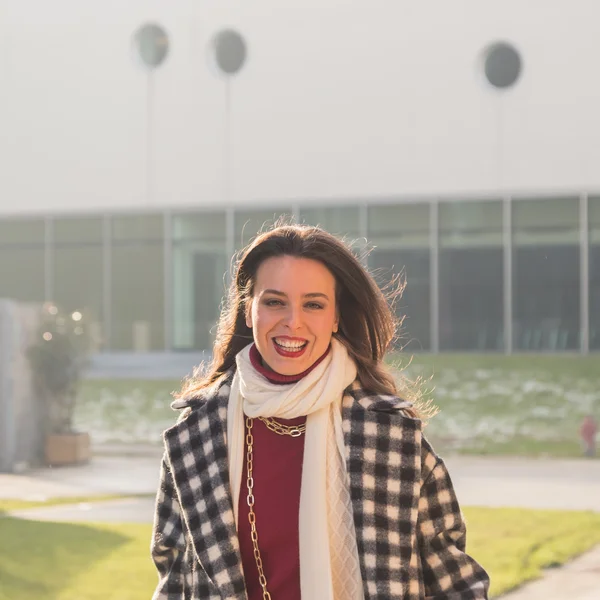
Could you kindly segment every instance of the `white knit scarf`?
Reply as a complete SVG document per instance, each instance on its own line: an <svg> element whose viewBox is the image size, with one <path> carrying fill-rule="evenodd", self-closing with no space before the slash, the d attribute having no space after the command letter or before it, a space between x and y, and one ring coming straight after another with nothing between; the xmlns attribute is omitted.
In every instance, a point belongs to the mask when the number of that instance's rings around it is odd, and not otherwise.
<svg viewBox="0 0 600 600"><path fill-rule="evenodd" d="M342 426L341 405L343 392L356 378L356 367L343 345L333 337L331 350L322 362L296 384L272 384L251 365L248 346L237 355L237 368L232 384L228 407L227 434L231 489L236 525L238 521L238 506L242 483L245 435L245 415L252 418L271 417L286 419L307 416L307 422L301 486L299 529L301 592L302 598L313 600L364 600L363 591L346 467ZM257 521L257 528L260 537L261 523Z"/></svg>

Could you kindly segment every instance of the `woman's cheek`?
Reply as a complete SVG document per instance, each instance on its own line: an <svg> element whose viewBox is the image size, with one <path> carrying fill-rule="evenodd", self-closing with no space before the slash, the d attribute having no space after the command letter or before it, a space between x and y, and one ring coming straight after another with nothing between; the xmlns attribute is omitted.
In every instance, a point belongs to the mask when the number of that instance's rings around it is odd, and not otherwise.
<svg viewBox="0 0 600 600"><path fill-rule="evenodd" d="M255 316L254 321L254 325L256 329L262 333L267 333L269 327L273 320L272 318L269 318L269 315L265 315L264 312L259 310Z"/></svg>

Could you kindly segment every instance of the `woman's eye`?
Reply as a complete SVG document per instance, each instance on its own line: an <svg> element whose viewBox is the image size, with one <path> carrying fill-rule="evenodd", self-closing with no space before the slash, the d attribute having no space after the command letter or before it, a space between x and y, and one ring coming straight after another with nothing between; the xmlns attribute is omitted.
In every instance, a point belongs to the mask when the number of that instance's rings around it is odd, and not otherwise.
<svg viewBox="0 0 600 600"><path fill-rule="evenodd" d="M313 302L307 304L307 307L311 309L322 309L323 307L321 304Z"/></svg>
<svg viewBox="0 0 600 600"><path fill-rule="evenodd" d="M270 307L273 306L278 306L282 305L282 301L280 300L274 299L270 299L265 301L265 305Z"/></svg>

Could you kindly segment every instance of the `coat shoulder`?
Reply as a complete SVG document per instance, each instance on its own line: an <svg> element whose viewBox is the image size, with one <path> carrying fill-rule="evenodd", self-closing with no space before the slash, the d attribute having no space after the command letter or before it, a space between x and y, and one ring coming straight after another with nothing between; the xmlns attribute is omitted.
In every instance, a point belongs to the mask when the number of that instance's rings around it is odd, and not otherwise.
<svg viewBox="0 0 600 600"><path fill-rule="evenodd" d="M411 440L410 454L414 454L420 466L421 481L427 480L439 464L443 462L424 433L422 421L414 416L408 409L412 408L412 403L398 396L385 394L373 394L363 389L357 379L353 384L346 389L344 399L344 408L350 411L350 421L359 421L361 429L365 421L376 421L381 422L382 417L387 426L399 427L402 433L398 434L400 439ZM404 449L408 452L409 448L405 443Z"/></svg>
<svg viewBox="0 0 600 600"><path fill-rule="evenodd" d="M405 399L395 395L385 394L378 394L367 391L363 388L358 380L357 380L345 390L345 405L349 407L379 413L386 413L392 415L398 415L412 422L420 427L421 421L413 416L408 410L414 405Z"/></svg>
<svg viewBox="0 0 600 600"><path fill-rule="evenodd" d="M200 413L212 410L218 411L219 407L227 403L229 396L234 373L234 369L232 369L211 386L206 388L196 395L180 398L171 403L171 409L181 411L174 425L165 432L166 433L170 430L187 421L192 420Z"/></svg>

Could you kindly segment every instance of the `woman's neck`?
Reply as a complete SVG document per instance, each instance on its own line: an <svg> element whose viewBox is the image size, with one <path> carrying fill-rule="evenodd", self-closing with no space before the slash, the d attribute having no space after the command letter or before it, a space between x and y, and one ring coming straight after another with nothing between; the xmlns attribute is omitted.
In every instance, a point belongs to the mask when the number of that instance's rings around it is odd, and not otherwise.
<svg viewBox="0 0 600 600"><path fill-rule="evenodd" d="M256 370L266 378L269 382L277 384L288 384L298 382L320 364L330 351L330 345L323 355L319 358L307 369L301 373L293 375L283 375L272 370L266 366L255 344L252 344L249 355L251 363Z"/></svg>

